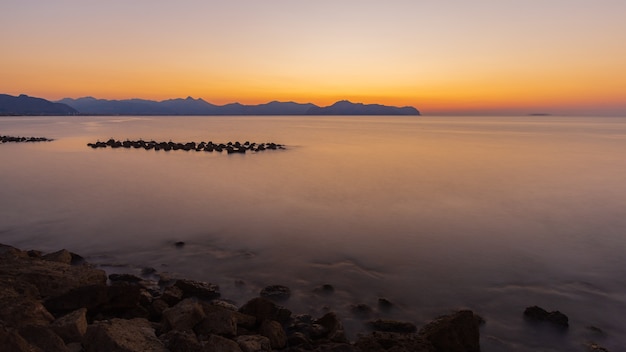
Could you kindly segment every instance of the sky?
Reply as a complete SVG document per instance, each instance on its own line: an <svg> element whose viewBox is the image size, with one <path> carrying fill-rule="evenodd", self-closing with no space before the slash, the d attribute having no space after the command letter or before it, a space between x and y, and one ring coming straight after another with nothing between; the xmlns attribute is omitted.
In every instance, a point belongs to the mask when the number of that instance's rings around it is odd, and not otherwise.
<svg viewBox="0 0 626 352"><path fill-rule="evenodd" d="M106 0L0 0L0 94L25 94L53 100L91 96L107 99L140 98L158 100L191 96L216 104L232 103L257 104L276 100L329 105L338 100L416 107L425 115L527 114L540 113L591 115L626 115L626 0L383 0L236 0L220 1Z"/></svg>

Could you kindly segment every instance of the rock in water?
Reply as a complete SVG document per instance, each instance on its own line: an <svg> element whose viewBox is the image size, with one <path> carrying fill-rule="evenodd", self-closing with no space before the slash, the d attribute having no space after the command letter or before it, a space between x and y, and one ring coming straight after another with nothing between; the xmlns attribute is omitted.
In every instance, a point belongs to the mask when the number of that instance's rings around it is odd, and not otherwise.
<svg viewBox="0 0 626 352"><path fill-rule="evenodd" d="M534 306L525 308L524 314L525 318L529 320L538 322L545 321L560 327L567 328L569 325L568 321L568 317L564 314L558 311L549 312L542 308L537 306Z"/></svg>
<svg viewBox="0 0 626 352"><path fill-rule="evenodd" d="M419 336L430 342L436 351L457 352L480 352L479 337L479 324L472 311L467 310L463 310L454 314L443 316L425 325L419 332Z"/></svg>

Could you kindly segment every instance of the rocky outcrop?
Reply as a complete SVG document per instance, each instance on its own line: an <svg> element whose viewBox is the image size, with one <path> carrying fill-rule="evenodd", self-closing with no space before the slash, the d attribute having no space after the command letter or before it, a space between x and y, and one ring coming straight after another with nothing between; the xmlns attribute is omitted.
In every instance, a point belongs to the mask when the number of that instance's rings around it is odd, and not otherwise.
<svg viewBox="0 0 626 352"><path fill-rule="evenodd" d="M340 317L331 311L317 318L304 314L296 315L275 301L262 297L253 298L239 308L230 302L220 299L219 287L213 284L190 280L163 280L164 287L141 277L124 274L111 274L107 283L105 273L86 264L76 264L75 255L65 250L45 255L37 251L25 252L9 246L0 245L0 304L0 345L4 351L82 351L89 352L112 351L130 352L147 351L170 351L177 352L200 351L240 352L253 351L335 351L358 352L399 351L437 352L442 351L479 351L478 338L478 321L471 311L463 311L436 319L416 333L416 326L409 322L376 319L369 322L376 331L360 336L355 343L348 340ZM285 286L272 286L263 292L291 292ZM155 277L152 270L148 275Z"/></svg>
<svg viewBox="0 0 626 352"><path fill-rule="evenodd" d="M277 150L286 149L284 145L272 142L262 143L251 142L247 141L243 143L238 142L216 143L211 141L207 142L189 142L183 143L168 141L170 142L158 142L153 140L147 141L142 140L134 141L128 140L122 141L116 140L111 138L105 142L98 141L94 143L89 143L86 145L94 149L109 147L115 149L119 148L134 149L140 149L160 151L182 150L187 151L221 152L226 151L227 154L244 154L247 152L259 152L267 150ZM176 242L176 246L180 248L184 246L184 242Z"/></svg>
<svg viewBox="0 0 626 352"><path fill-rule="evenodd" d="M537 306L532 306L526 308L524 312L524 317L528 320L534 322L546 322L558 327L565 328L569 327L569 320L567 316L559 311L555 311L549 312L542 308Z"/></svg>
<svg viewBox="0 0 626 352"><path fill-rule="evenodd" d="M16 143L31 142L44 142L53 141L53 139L51 139L43 137L29 137L9 136L0 136L0 143L8 143L12 142Z"/></svg>

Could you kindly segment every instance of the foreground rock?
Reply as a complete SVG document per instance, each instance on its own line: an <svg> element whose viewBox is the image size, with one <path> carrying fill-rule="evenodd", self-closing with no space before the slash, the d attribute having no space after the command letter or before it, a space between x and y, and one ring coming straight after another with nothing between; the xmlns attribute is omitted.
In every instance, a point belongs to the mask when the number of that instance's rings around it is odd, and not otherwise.
<svg viewBox="0 0 626 352"><path fill-rule="evenodd" d="M468 352L479 351L478 321L472 311L462 311L439 318L418 330L413 323L388 320L372 320L369 325L376 331L360 336L355 343L347 339L341 319L332 310L317 318L304 314L296 315L278 303L290 290L283 286L270 286L262 294L272 299L257 296L240 307L220 299L219 286L208 283L189 280L163 280L164 285L159 286L132 275L111 275L109 285L104 272L74 259L79 257L64 250L49 254L33 251L25 252L9 246L0 245L0 346L2 351L83 351L87 352L116 351L125 352L158 351L246 352L251 351L324 351L367 352L387 351Z"/></svg>

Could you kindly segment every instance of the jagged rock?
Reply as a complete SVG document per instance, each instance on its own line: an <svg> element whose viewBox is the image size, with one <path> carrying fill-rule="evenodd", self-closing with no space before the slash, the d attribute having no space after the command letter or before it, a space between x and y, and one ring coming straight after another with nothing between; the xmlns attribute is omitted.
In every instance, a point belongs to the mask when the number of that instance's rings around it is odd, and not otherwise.
<svg viewBox="0 0 626 352"><path fill-rule="evenodd" d="M161 320L163 311L169 308L170 306L164 301L160 299L155 299L151 304L148 310L150 314L150 320L157 321Z"/></svg>
<svg viewBox="0 0 626 352"><path fill-rule="evenodd" d="M291 346L302 346L306 348L311 346L311 341L307 336L307 335L301 332L295 332L288 337L287 341L290 347Z"/></svg>
<svg viewBox="0 0 626 352"><path fill-rule="evenodd" d="M164 310L162 314L163 318L163 325L164 331L175 330L191 330L205 318L204 310L198 301L194 298L190 298L182 301L173 307Z"/></svg>
<svg viewBox="0 0 626 352"><path fill-rule="evenodd" d="M595 343L586 343L585 345L586 349L590 352L609 352L607 349Z"/></svg>
<svg viewBox="0 0 626 352"><path fill-rule="evenodd" d="M386 311L390 310L393 306L393 304L388 300L384 298L379 298L378 301L378 306L380 310Z"/></svg>
<svg viewBox="0 0 626 352"><path fill-rule="evenodd" d="M260 291L260 296L266 298L277 301L284 301L288 299L291 295L291 291L288 287L281 285L272 285L264 288Z"/></svg>
<svg viewBox="0 0 626 352"><path fill-rule="evenodd" d="M242 352L242 350L237 342L220 336L215 335L211 335L207 341L204 347L203 352Z"/></svg>
<svg viewBox="0 0 626 352"><path fill-rule="evenodd" d="M264 320L275 320L283 324L287 323L291 315L291 311L282 307L267 299L261 297L257 297L249 301L240 308L240 312L248 315L253 316L257 319L257 323L260 324Z"/></svg>
<svg viewBox="0 0 626 352"><path fill-rule="evenodd" d="M141 294L140 287L124 283L117 284L119 285L109 286L93 285L80 287L72 290L62 295L55 297L46 300L44 304L51 312L58 315L62 315L81 308L87 308L89 315L95 315L99 314L119 316L129 318L137 317L137 314L141 314L143 318L148 315L147 311L142 311L138 313Z"/></svg>
<svg viewBox="0 0 626 352"><path fill-rule="evenodd" d="M104 285L85 285L87 286L78 287L58 296L50 298L44 301L44 304L49 311L56 315L63 315L81 308L86 308L88 311L93 312L97 310L97 308L105 304L108 300L108 287Z"/></svg>
<svg viewBox="0 0 626 352"><path fill-rule="evenodd" d="M344 329L342 323L334 312L329 312L320 318L314 321L312 325L311 337L314 339L326 339L333 342L347 342Z"/></svg>
<svg viewBox="0 0 626 352"><path fill-rule="evenodd" d="M184 298L195 297L202 299L209 300L221 297L220 296L219 286L209 283L191 280L179 279L174 285L182 290Z"/></svg>
<svg viewBox="0 0 626 352"><path fill-rule="evenodd" d="M314 289L313 292L317 294L325 295L329 295L333 293L334 293L334 287L330 284L325 284L321 286Z"/></svg>
<svg viewBox="0 0 626 352"><path fill-rule="evenodd" d="M215 306L219 306L226 309L233 311L238 311L238 307L234 304L230 302L223 300L216 299L211 301L210 304Z"/></svg>
<svg viewBox="0 0 626 352"><path fill-rule="evenodd" d="M13 260L13 259L22 258L28 258L30 257L29 252L31 251L26 252L11 246L3 244L0 244L0 259Z"/></svg>
<svg viewBox="0 0 626 352"><path fill-rule="evenodd" d="M43 298L58 296L76 288L88 285L106 285L106 275L104 271L91 268L87 266L73 266L68 264L44 260L37 258L31 258L22 251L23 255L17 254L11 250L4 250L5 254L0 257L0 273L3 278L12 278L18 281L31 284L36 287Z"/></svg>
<svg viewBox="0 0 626 352"><path fill-rule="evenodd" d="M374 332L372 333L361 337L356 341L355 346L362 352L378 352L382 351L393 352L403 352L407 351L416 352L437 352L430 342L413 333Z"/></svg>
<svg viewBox="0 0 626 352"><path fill-rule="evenodd" d="M222 307L206 304L202 304L202 308L205 316L194 328L194 330L199 336L204 335L209 335L214 334L223 336L232 337L237 335L237 320L235 314L237 313Z"/></svg>
<svg viewBox="0 0 626 352"><path fill-rule="evenodd" d="M4 351L19 352L38 352L42 350L31 345L21 336L16 332L9 329L2 325L0 325L0 345Z"/></svg>
<svg viewBox="0 0 626 352"><path fill-rule="evenodd" d="M524 312L524 317L532 321L543 321L548 322L561 327L566 328L569 326L568 321L568 317L564 314L558 311L549 312L542 308L537 306L533 306L531 307L527 307Z"/></svg>
<svg viewBox="0 0 626 352"><path fill-rule="evenodd" d="M51 327L66 343L75 342L80 342L85 334L87 329L86 308L82 308L56 319L51 325Z"/></svg>
<svg viewBox="0 0 626 352"><path fill-rule="evenodd" d="M144 319L137 318L131 320L117 319L113 319L109 321L100 321L89 326L83 341L85 352L109 352L113 351L124 352L142 352L146 351L157 352L168 352L163 344L156 336L154 330L149 322Z"/></svg>
<svg viewBox="0 0 626 352"><path fill-rule="evenodd" d="M175 286L172 286L165 288L163 292L160 297L161 300L165 301L168 305L172 306L175 305L180 302L183 298L183 292L179 287Z"/></svg>
<svg viewBox="0 0 626 352"><path fill-rule="evenodd" d="M358 304L350 306L350 310L354 315L359 317L362 318L366 318L370 316L372 314L373 310L371 307L365 304Z"/></svg>
<svg viewBox="0 0 626 352"><path fill-rule="evenodd" d="M38 289L33 285L27 282L23 282L18 279L20 278L6 277L0 277L0 300L4 299L17 298L27 298L38 299L40 296Z"/></svg>
<svg viewBox="0 0 626 352"><path fill-rule="evenodd" d="M18 298L7 298L0 300L0 320L6 324L13 327L38 326L45 326L52 322L54 318L50 312L38 301L30 298L16 297Z"/></svg>
<svg viewBox="0 0 626 352"><path fill-rule="evenodd" d="M202 347L196 336L193 332L189 331L180 331L174 330L160 336L159 338L166 348L171 352L190 352L201 351Z"/></svg>
<svg viewBox="0 0 626 352"><path fill-rule="evenodd" d="M424 326L419 332L420 337L430 342L434 347L436 351L457 352L480 352L479 337L479 324L472 311L468 310L463 310L456 313L440 317Z"/></svg>
<svg viewBox="0 0 626 352"><path fill-rule="evenodd" d="M109 279L112 283L117 282L124 282L132 284L137 284L143 281L143 279L131 274L110 274L108 277Z"/></svg>
<svg viewBox="0 0 626 352"><path fill-rule="evenodd" d="M266 320L262 322L258 332L263 336L267 337L270 341L271 349L281 349L285 347L287 343L287 337L285 332L281 324L276 321L270 320Z"/></svg>
<svg viewBox="0 0 626 352"><path fill-rule="evenodd" d="M58 336L51 328L40 326L28 326L19 329L19 334L30 344L37 347L43 351L50 352L69 352L69 351L61 337Z"/></svg>
<svg viewBox="0 0 626 352"><path fill-rule="evenodd" d="M379 319L367 322L367 326L374 330L384 332L408 333L412 333L417 331L416 325L410 322L396 321L394 320Z"/></svg>
<svg viewBox="0 0 626 352"><path fill-rule="evenodd" d="M44 260L56 262L70 265L72 262L72 256L70 252L64 249L63 249L56 252L50 253L42 256L43 261Z"/></svg>
<svg viewBox="0 0 626 352"><path fill-rule="evenodd" d="M268 351L272 351L271 346L270 340L266 337L259 335L244 335L236 338L235 342L236 341L243 352L253 352Z"/></svg>

